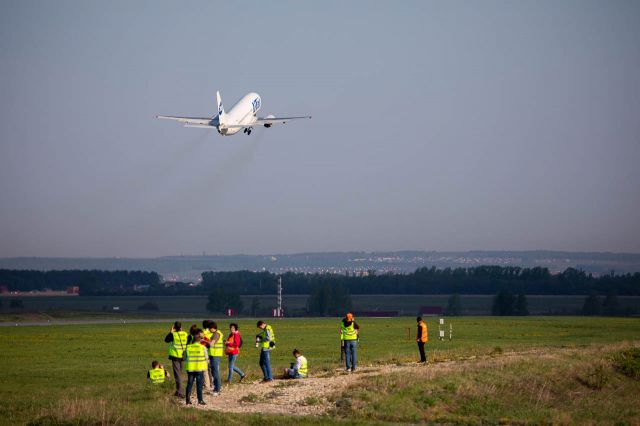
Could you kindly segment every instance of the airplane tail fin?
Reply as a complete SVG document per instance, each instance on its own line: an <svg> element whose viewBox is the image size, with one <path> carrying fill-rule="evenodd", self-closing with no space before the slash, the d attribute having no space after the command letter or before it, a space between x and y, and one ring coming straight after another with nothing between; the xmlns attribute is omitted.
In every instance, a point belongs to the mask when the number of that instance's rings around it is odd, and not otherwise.
<svg viewBox="0 0 640 426"><path fill-rule="evenodd" d="M220 124L224 124L225 114L223 105L219 90L216 94L217 102L217 106L219 122Z"/></svg>

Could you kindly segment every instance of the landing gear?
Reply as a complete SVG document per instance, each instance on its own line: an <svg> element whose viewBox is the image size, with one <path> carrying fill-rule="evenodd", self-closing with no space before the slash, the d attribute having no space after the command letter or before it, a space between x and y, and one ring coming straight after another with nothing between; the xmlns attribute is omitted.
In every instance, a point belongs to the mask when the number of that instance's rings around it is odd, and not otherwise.
<svg viewBox="0 0 640 426"><path fill-rule="evenodd" d="M246 130L245 128L245 133L248 135L250 135L252 131L252 128L247 128Z"/></svg>

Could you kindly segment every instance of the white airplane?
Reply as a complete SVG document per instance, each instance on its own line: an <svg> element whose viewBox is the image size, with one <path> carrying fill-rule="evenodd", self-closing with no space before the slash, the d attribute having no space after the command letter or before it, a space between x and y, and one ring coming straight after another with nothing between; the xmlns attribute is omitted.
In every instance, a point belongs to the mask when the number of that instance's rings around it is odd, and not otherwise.
<svg viewBox="0 0 640 426"><path fill-rule="evenodd" d="M213 128L217 129L218 133L224 136L234 135L242 129L248 136L251 132L253 127L262 125L267 128L271 127L274 124L283 124L290 120L307 118L311 119L311 116L276 117L272 115L264 117L257 117L257 113L261 107L261 98L257 93L253 92L249 93L242 98L233 106L229 112L225 112L219 90L216 94L217 98L217 102L218 114L212 118L167 116L159 115L155 118L172 120L184 123L184 127L205 128Z"/></svg>

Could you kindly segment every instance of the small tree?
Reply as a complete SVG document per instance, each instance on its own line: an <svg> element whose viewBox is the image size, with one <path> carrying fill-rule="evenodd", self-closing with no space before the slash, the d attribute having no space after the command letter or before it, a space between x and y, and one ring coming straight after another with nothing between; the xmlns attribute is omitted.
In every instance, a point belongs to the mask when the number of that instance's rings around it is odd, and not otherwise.
<svg viewBox="0 0 640 426"><path fill-rule="evenodd" d="M525 316L529 315L528 306L528 302L525 294L521 292L518 296L516 301L515 314L519 316Z"/></svg>
<svg viewBox="0 0 640 426"><path fill-rule="evenodd" d="M460 316L462 312L462 306L459 294L455 293L448 298L448 302L446 310L446 315L451 316Z"/></svg>
<svg viewBox="0 0 640 426"><path fill-rule="evenodd" d="M346 289L341 285L332 285L328 283L324 283L315 287L307 302L307 305L309 313L322 316L339 314L347 311L351 309L351 300L350 295Z"/></svg>
<svg viewBox="0 0 640 426"><path fill-rule="evenodd" d="M10 302L9 307L13 309L22 309L24 308L24 304L22 300L16 299L12 299Z"/></svg>
<svg viewBox="0 0 640 426"><path fill-rule="evenodd" d="M221 288L216 288L210 293L206 307L209 312L216 313L224 313L228 309L234 309L238 315L240 314L243 308L243 303L240 297L237 293L230 293Z"/></svg>
<svg viewBox="0 0 640 426"><path fill-rule="evenodd" d="M612 290L607 293L607 295L602 304L602 311L603 315L612 316L617 315L620 311L620 309L617 297L617 293L613 290Z"/></svg>
<svg viewBox="0 0 640 426"><path fill-rule="evenodd" d="M148 301L138 307L138 310L147 311L157 311L159 310L159 306L154 302L150 301Z"/></svg>
<svg viewBox="0 0 640 426"><path fill-rule="evenodd" d="M600 298L595 292L591 292L585 299L582 310L582 314L586 316L593 316L600 315L601 311L601 305Z"/></svg>
<svg viewBox="0 0 640 426"><path fill-rule="evenodd" d="M258 298L256 297L255 296L252 300L251 306L250 311L251 309L251 314L253 317L257 317L259 313L260 307L260 302Z"/></svg>
<svg viewBox="0 0 640 426"><path fill-rule="evenodd" d="M494 296L492 310L492 315L505 316L510 316L514 314L514 296L510 291L506 290L501 290Z"/></svg>

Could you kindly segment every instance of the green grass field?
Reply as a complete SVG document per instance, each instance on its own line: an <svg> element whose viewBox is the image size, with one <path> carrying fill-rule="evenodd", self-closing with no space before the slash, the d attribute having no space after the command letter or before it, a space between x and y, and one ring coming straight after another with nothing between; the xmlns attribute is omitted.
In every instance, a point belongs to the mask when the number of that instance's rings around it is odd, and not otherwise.
<svg viewBox="0 0 640 426"><path fill-rule="evenodd" d="M205 424L254 424L387 423L432 421L450 423L497 423L503 420L527 423L640 423L640 382L615 370L613 358L623 349L640 345L640 319L632 318L525 317L516 318L462 317L446 319L453 324L453 340L437 341L437 320L428 318L430 341L427 346L431 364L419 375L403 373L363 378L363 383L346 393L333 395L337 408L333 417L301 418L255 415L233 415L184 409L172 403L172 380L159 389L146 384L145 374L152 359L158 359L167 366L165 336L171 323L0 327L3 361L0 371L0 424ZM289 364L293 347L301 349L308 357L312 374L333 374L339 366L338 319L284 319L271 321L277 335L279 345L273 355L274 371ZM357 319L362 330L359 352L360 366L407 363L416 360L413 318L374 319ZM256 331L255 321L241 320L239 325L245 341L238 363L252 378L259 378L258 354L251 344ZM229 322L220 320L225 332Z"/></svg>

